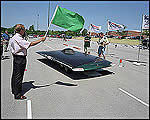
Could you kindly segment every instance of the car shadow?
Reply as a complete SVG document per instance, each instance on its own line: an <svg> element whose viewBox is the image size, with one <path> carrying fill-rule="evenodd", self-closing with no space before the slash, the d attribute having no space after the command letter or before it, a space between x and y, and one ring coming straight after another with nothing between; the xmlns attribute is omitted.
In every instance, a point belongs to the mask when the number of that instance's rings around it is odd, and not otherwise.
<svg viewBox="0 0 150 120"><path fill-rule="evenodd" d="M77 84L67 83L59 81L55 82L56 85L60 85L69 86L77 86Z"/></svg>
<svg viewBox="0 0 150 120"><path fill-rule="evenodd" d="M66 83L61 81L57 81L53 83L45 85L36 86L32 83L36 82L32 80L32 81L27 82L23 82L22 86L22 90L21 94L23 95L32 89L34 89L46 87L53 85L58 85L69 86L69 87L73 86L77 86L77 84L70 83Z"/></svg>
<svg viewBox="0 0 150 120"><path fill-rule="evenodd" d="M94 76L90 76L83 73L85 72L74 72L76 71L67 73L64 69L60 67L60 65L55 62L51 61L53 60L45 59L46 58L43 59L36 59L39 61L43 63L56 70L69 77L74 80L79 80L83 79L83 80L88 78L99 77L111 74L115 74L113 72L106 70L100 71L96 71L101 74Z"/></svg>
<svg viewBox="0 0 150 120"><path fill-rule="evenodd" d="M33 83L36 82L32 80L32 81L27 82L23 82L22 85L22 90L21 94L23 95L32 89L42 88L43 87L47 87L54 84L54 83L46 85L35 86Z"/></svg>

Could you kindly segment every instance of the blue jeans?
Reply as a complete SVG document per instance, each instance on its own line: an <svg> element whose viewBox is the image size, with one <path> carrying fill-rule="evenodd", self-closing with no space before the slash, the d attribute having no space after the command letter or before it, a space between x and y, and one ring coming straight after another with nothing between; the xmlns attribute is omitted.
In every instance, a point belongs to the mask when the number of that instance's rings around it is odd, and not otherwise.
<svg viewBox="0 0 150 120"><path fill-rule="evenodd" d="M105 54L105 48L107 47L103 47L102 52L103 50L103 54Z"/></svg>
<svg viewBox="0 0 150 120"><path fill-rule="evenodd" d="M104 47L103 46L99 46L98 51L98 55L101 55L103 53L104 55L104 50L103 52Z"/></svg>

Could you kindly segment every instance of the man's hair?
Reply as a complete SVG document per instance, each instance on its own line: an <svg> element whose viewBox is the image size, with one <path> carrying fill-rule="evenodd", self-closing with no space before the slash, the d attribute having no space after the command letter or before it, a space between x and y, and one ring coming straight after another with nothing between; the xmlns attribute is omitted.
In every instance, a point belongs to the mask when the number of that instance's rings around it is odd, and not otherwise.
<svg viewBox="0 0 150 120"><path fill-rule="evenodd" d="M24 25L20 24L16 24L15 29L15 33L19 33L21 30L25 30L25 29Z"/></svg>

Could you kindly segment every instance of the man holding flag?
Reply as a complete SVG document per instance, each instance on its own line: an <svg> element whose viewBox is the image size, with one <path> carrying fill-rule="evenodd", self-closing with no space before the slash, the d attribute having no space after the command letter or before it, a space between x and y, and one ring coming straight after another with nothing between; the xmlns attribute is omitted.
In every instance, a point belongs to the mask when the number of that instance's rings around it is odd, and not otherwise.
<svg viewBox="0 0 150 120"><path fill-rule="evenodd" d="M25 69L27 61L26 59L27 53L27 49L31 46L32 46L36 45L42 41L45 41L46 37L44 37L38 40L30 42L24 39L25 29L24 25L20 24L17 24L15 27L15 32L16 34L11 38L9 42L9 46L8 46L10 51L11 51L13 58L13 71L11 81L11 86L12 94L14 94L14 98L17 99L18 99L22 100L27 98L24 95L23 97L22 90L22 83Z"/></svg>
<svg viewBox="0 0 150 120"><path fill-rule="evenodd" d="M86 37L85 35L84 42L84 51L86 55L88 53L87 48L90 47L90 43L91 39L90 34L89 32Z"/></svg>
<svg viewBox="0 0 150 120"><path fill-rule="evenodd" d="M98 48L98 55L100 58L102 54L104 59L105 59L105 49L107 44L108 46L109 42L106 36L102 36L104 37L98 42L99 47Z"/></svg>

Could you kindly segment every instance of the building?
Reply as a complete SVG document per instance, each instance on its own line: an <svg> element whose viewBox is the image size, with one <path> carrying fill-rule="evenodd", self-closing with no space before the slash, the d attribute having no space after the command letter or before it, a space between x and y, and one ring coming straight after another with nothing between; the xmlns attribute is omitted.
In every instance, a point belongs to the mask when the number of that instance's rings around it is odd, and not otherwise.
<svg viewBox="0 0 150 120"><path fill-rule="evenodd" d="M140 36L141 32L142 31L134 30L127 30L129 31L124 31L125 35L122 36L134 36L132 37ZM109 30L108 35L119 36L121 36L115 31L110 31Z"/></svg>
<svg viewBox="0 0 150 120"><path fill-rule="evenodd" d="M141 32L142 31L136 30L126 30L125 32L124 30L124 35L121 35L125 37L127 36L134 37L140 36ZM107 35L107 32L106 35L111 36L120 36L118 37L122 36L118 34L117 31L109 31ZM91 32L91 36L95 37L99 37L99 36L103 37L104 35L104 33L100 32L102 33L99 33ZM146 35L142 35L144 38L145 39L148 37Z"/></svg>
<svg viewBox="0 0 150 120"><path fill-rule="evenodd" d="M142 31L134 30L130 31L132 30L128 31L127 32L127 36L134 36L132 37L140 36L141 32Z"/></svg>
<svg viewBox="0 0 150 120"><path fill-rule="evenodd" d="M102 33L99 33L91 32L91 36L95 37L99 37L99 36L103 37L104 35L104 33L100 32Z"/></svg>
<svg viewBox="0 0 150 120"><path fill-rule="evenodd" d="M126 36L135 37L140 36L141 32L142 31L136 30L126 30L128 31L124 31L124 35L122 36ZM109 31L108 34L110 36L121 36L115 31ZM147 37L146 35L142 35L142 36L145 40Z"/></svg>

